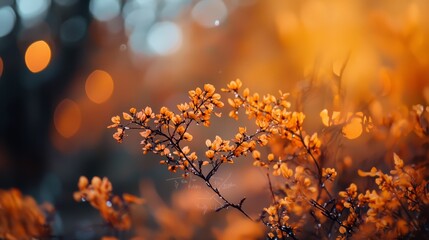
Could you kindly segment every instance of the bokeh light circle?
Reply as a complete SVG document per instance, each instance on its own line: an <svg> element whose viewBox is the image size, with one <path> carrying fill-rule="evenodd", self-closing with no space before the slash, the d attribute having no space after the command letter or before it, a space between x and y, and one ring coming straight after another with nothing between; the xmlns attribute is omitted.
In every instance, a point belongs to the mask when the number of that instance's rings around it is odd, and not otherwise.
<svg viewBox="0 0 429 240"><path fill-rule="evenodd" d="M110 74L105 71L101 70L94 70L88 77L86 81L85 88L86 93L89 99L95 103L100 104L108 100L111 96L113 92L114 88L114 83L112 78Z"/></svg>
<svg viewBox="0 0 429 240"><path fill-rule="evenodd" d="M25 55L25 62L27 67L31 72L36 73L43 71L48 65L51 59L51 50L49 46L45 41L41 40L39 41L33 42L27 49Z"/></svg>
<svg viewBox="0 0 429 240"><path fill-rule="evenodd" d="M62 42L70 44L75 43L82 39L85 35L87 27L86 22L84 18L80 16L76 16L67 20L61 25L60 32L60 37L62 41Z"/></svg>
<svg viewBox="0 0 429 240"><path fill-rule="evenodd" d="M16 20L16 16L14 11L10 6L0 7L0 37L2 37L8 35L12 30L15 24Z"/></svg>
<svg viewBox="0 0 429 240"><path fill-rule="evenodd" d="M148 52L149 51L146 42L146 36L147 38L145 31L139 30L135 30L137 31L133 31L128 40L128 44L133 53L138 54L144 54Z"/></svg>
<svg viewBox="0 0 429 240"><path fill-rule="evenodd" d="M118 0L91 0L89 5L89 9L94 18L100 21L107 21L111 20L120 14L120 13L121 8L120 3Z"/></svg>
<svg viewBox="0 0 429 240"><path fill-rule="evenodd" d="M227 8L222 0L202 0L197 3L193 8L191 14L193 19L200 25L207 28L210 28L218 26L224 22L227 16L228 12Z"/></svg>
<svg viewBox="0 0 429 240"><path fill-rule="evenodd" d="M80 128L81 124L81 111L78 105L73 101L69 99L65 99L59 103L56 108L54 114L54 124L56 129L59 134L65 138L69 138L75 135Z"/></svg>
<svg viewBox="0 0 429 240"><path fill-rule="evenodd" d="M17 0L16 2L18 14L23 21L24 26L31 26L39 22L45 17L48 10L51 4L51 0Z"/></svg>
<svg viewBox="0 0 429 240"><path fill-rule="evenodd" d="M146 31L156 19L157 7L157 3L152 0L148 0L144 1L129 1L125 3L122 11L122 15L124 20L124 24L125 30L127 35L129 35L135 31Z"/></svg>
<svg viewBox="0 0 429 240"><path fill-rule="evenodd" d="M180 28L176 24L172 22L165 21L163 22L159 22L153 25L150 29L147 36L147 43L150 49L157 54L162 55L167 55L173 53L179 49L182 43L182 32Z"/></svg>
<svg viewBox="0 0 429 240"><path fill-rule="evenodd" d="M342 128L342 131L344 135L347 139L355 139L362 135L362 131L363 133L362 119L359 117L352 117L348 123Z"/></svg>

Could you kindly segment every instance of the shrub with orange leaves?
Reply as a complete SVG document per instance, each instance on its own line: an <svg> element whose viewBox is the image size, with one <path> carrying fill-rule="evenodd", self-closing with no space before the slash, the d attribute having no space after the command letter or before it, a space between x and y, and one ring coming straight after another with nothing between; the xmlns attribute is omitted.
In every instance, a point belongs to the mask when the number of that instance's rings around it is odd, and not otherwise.
<svg viewBox="0 0 429 240"><path fill-rule="evenodd" d="M365 194L362 193L357 196L358 204L367 207L365 222L374 224L378 232L386 233L389 238L400 237L415 237L414 232L426 231L428 221L429 205L429 192L427 188L429 183L425 178L425 167L405 166L403 160L398 157L395 153L393 157L395 169L390 171L389 175L374 167L370 172L366 172L359 170L359 175L363 177L374 177L379 190L366 191ZM356 200L356 193L354 197Z"/></svg>
<svg viewBox="0 0 429 240"><path fill-rule="evenodd" d="M39 206L33 198L29 196L23 196L19 190L15 189L9 190L0 190L0 239L25 239L46 238L50 237L50 228L49 223L47 220L47 214L52 214L54 210L50 204L46 204Z"/></svg>
<svg viewBox="0 0 429 240"><path fill-rule="evenodd" d="M212 114L222 118L219 108L225 107L220 94L216 93L214 85L208 84L201 88L189 91L189 102L178 104L175 112L163 106L157 114L148 106L139 111L133 108L123 114L122 120L118 115L112 118L113 124L108 127L117 129L113 136L118 142L122 142L126 132L133 130L140 132L143 154L152 153L162 157L160 163L166 165L171 173L181 172L184 178L193 175L202 180L211 191L221 199L222 204L216 211L233 207L249 220L258 221L267 226L267 238L274 239L318 237L323 238L333 238L368 237L371 231L375 231L378 237L399 238L403 237L410 238L429 235L427 214L429 205L429 196L426 165L429 159L424 160L419 166L407 165L394 153L394 169L388 175L375 167L369 172L359 171L360 177L375 177L375 183L378 189L369 189L364 193L359 192L357 183L349 181L346 189L342 191L344 184L338 181L342 173L336 166L326 159L330 148L324 141L329 142L331 136L329 129L338 129L348 140L360 137L363 128L367 134L376 133L387 126L385 121L378 124L373 123L371 117L359 112L342 117L340 112L334 112L330 117L327 110L321 110L322 123L328 128L326 132L309 134L304 129L305 113L298 111L294 111L286 93L279 92L278 96L267 94L262 96L247 89L242 90L242 82L238 79L229 83L222 91L233 95L227 101L232 109L228 116L238 121L242 110L249 119L254 121L254 126L240 126L232 139L225 139L220 136L205 140L205 153L200 155L188 145L194 138L191 132L192 128L200 124L209 127ZM225 197L224 193L212 183L212 178L221 166L238 161L240 157L253 159L253 165L262 169L266 174L271 203L262 210L258 217L254 218L243 208L244 198L235 203ZM407 125L408 129L402 128L403 134L415 131L420 137L427 138L427 119L429 108L418 105L413 108L411 124ZM101 206L105 206L106 198L102 197L101 201L90 202L102 212ZM81 188L85 190L88 183L84 178ZM109 214L102 215L107 220Z"/></svg>
<svg viewBox="0 0 429 240"><path fill-rule="evenodd" d="M129 230L131 227L130 209L129 204L140 204L144 203L144 200L133 195L125 193L121 196L113 195L111 182L105 177L102 179L96 176L92 178L91 183L85 176L81 176L78 182L79 191L75 192L73 196L75 201L82 202L88 201L92 206L98 210L105 221L112 227L120 231Z"/></svg>

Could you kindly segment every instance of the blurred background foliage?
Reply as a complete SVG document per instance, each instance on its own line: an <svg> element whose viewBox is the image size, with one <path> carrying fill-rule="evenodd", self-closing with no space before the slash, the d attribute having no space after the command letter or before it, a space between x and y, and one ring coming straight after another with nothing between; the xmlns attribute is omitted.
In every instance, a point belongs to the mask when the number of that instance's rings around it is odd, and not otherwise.
<svg viewBox="0 0 429 240"><path fill-rule="evenodd" d="M239 78L253 90L262 93L275 93L279 90L293 93L294 109L305 112L308 132L321 131L323 126L319 114L321 110L348 112L362 112L372 117L374 122L382 123L386 115L418 103L429 105L429 2L424 0L394 1L247 0L1 0L0 8L0 189L15 187L36 198L37 202L50 202L55 206L54 234L79 238L92 238L110 233L103 226L97 212L86 205L73 202L72 194L80 175L110 177L115 193L130 192L144 197L148 201L137 218L142 224L135 232L145 236L188 238L209 234L227 240L240 229L254 236L263 236L262 226L255 227L233 212L211 213L217 203L200 183L177 179L158 165L158 159L150 155L142 156L137 136L131 136L120 146L111 138L112 132L106 129L111 117L132 106L139 108L149 105L156 109L162 106L174 107L187 99L187 91L205 83L214 84L219 89L232 79ZM233 197L248 196L249 209L261 209L267 201L265 175L245 162L220 173L219 180L227 194ZM360 133L353 140L341 138L332 149L345 149L340 156L355 159L383 159L385 148L399 149L409 153L401 156L411 161L416 156L427 158L427 150L405 148L392 137L376 145ZM213 138L215 134L230 138L230 128L241 125L232 121L224 123L214 122L212 127L193 134L199 139ZM354 162L347 173L356 174L357 166L370 166L374 163ZM396 138L402 137L400 130L390 130Z"/></svg>

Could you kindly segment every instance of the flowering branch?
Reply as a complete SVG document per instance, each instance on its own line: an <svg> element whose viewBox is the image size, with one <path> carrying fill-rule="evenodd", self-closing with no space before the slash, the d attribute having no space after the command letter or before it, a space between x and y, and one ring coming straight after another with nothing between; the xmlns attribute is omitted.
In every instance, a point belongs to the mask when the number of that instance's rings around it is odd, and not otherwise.
<svg viewBox="0 0 429 240"><path fill-rule="evenodd" d="M189 142L193 140L193 136L189 132L192 123L201 124L207 127L210 125L210 118L213 113L217 116L221 116L221 113L214 112L215 108L222 108L224 105L219 94L215 92L214 86L206 84L203 89L197 88L189 92L190 102L180 104L176 106L181 113L174 113L165 107L162 107L159 113L155 114L149 106L138 112L135 108L131 108L129 113L123 113L123 119L129 122L125 124L121 124L121 119L118 115L112 118L113 124L108 128L117 128L116 133L112 136L119 142L121 142L126 131L131 130L141 130L140 134L144 139L140 142L143 146L143 153L152 152L163 157L160 163L168 165L168 170L172 172L179 170L183 171L183 178L192 174L203 180L206 184L224 203L217 211L231 207L236 209L249 219L253 220L243 209L244 198L237 204L233 203L226 199L220 191L210 181L212 177L224 163L234 163L233 159L240 156L245 155L253 149L256 144L254 140L258 133L247 135L245 128L240 128L233 141L224 140L218 136L212 141L208 139L206 141L207 150L204 159L200 159L195 152L191 152L190 146L184 146L183 142ZM206 175L203 171L203 166L212 166Z"/></svg>

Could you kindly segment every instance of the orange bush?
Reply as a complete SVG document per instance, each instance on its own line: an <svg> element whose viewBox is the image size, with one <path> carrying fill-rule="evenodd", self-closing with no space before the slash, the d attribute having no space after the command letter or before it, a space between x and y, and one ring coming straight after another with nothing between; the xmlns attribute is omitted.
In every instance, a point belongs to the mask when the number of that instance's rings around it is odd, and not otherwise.
<svg viewBox="0 0 429 240"><path fill-rule="evenodd" d="M250 220L259 221L268 227L267 234L270 239L297 238L313 236L328 238L335 236L339 239L354 237L370 237L375 230L375 236L393 238L427 236L429 197L426 166L428 162L428 157L418 164L406 165L398 155L393 154L394 169L388 174L374 167L368 172L359 169L360 177L375 177L375 183L378 189L368 189L364 192L359 192L357 184L349 180L347 189L341 189L337 180L341 175L336 166L325 159L331 146L325 145L317 133L309 134L303 129L305 116L303 112L293 111L287 94L280 92L278 96L267 94L262 96L257 93L251 93L248 88L242 89L242 82L238 79L230 82L222 91L231 93L232 97L227 101L232 109L228 115L238 121L241 110L249 119L253 119L256 126L240 126L232 139L227 140L219 136L205 140L205 154L198 154L190 148L189 142L193 141L192 128L200 124L209 128L212 114L221 117L220 110L224 105L220 94L216 93L214 85L208 84L201 88L189 91L189 102L177 105L178 113L163 106L157 114L149 106L139 111L132 108L121 117L115 115L109 128L117 128L113 136L120 143L129 131L139 131L142 138L141 145L144 154L153 153L162 157L160 163L166 165L169 171L174 173L180 171L183 177L196 176L205 182L206 186L222 200L223 204L217 211L233 207ZM234 163L239 157L253 157L253 165L265 169L272 203L263 209L255 220L242 208L246 197L235 203L226 198L220 190L213 184L212 179L221 166ZM337 127L346 137L351 128L350 124L366 126L366 131L375 134L386 126L386 123L378 125L372 123L371 116L367 116L362 113L355 115L361 121L353 120L350 116L341 121L337 119L340 113L330 116L324 110L321 114L322 120L328 127ZM412 109L407 123L408 130L403 127L400 131L409 132L413 131L426 140L429 132L423 123L427 123L429 110L419 105ZM323 135L324 141L329 142L332 137L327 130ZM353 162L349 158L344 164L349 165ZM261 153L268 151L267 155Z"/></svg>
<svg viewBox="0 0 429 240"><path fill-rule="evenodd" d="M29 239L34 237L41 238L46 238L50 236L50 228L46 215L53 212L53 208L50 204L46 204L39 206L33 198L28 196L23 196L19 190L15 189L9 190L0 190L0 239Z"/></svg>
<svg viewBox="0 0 429 240"><path fill-rule="evenodd" d="M88 201L91 205L99 211L104 220L114 228L121 231L128 230L131 228L130 208L129 207L130 204L142 204L144 200L130 194L124 193L122 197L112 194L112 190L113 188L111 183L105 176L102 180L98 177L93 177L90 184L87 177L81 176L78 183L79 191L74 193L74 197L75 201L82 202Z"/></svg>

